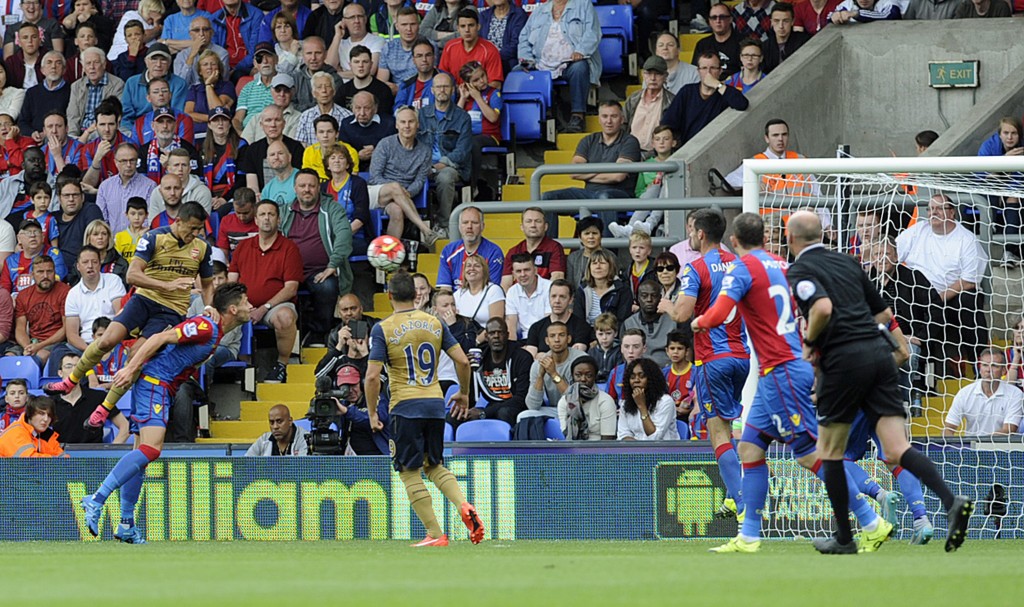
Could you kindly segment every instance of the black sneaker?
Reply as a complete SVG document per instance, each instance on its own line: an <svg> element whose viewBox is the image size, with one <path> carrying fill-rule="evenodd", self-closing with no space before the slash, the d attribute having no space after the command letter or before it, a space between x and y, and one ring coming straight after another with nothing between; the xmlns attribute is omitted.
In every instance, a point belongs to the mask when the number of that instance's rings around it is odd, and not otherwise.
<svg viewBox="0 0 1024 607"><path fill-rule="evenodd" d="M858 554L859 550L856 540L845 544L840 543L834 536L827 538L820 538L812 540L814 547L820 554L838 554L842 555L849 554Z"/></svg>
<svg viewBox="0 0 1024 607"><path fill-rule="evenodd" d="M264 380L264 383L286 383L287 379L287 367L278 361L272 368Z"/></svg>
<svg viewBox="0 0 1024 607"><path fill-rule="evenodd" d="M970 518L974 510L974 502L965 496L956 496L954 500L953 504L948 513L948 533L945 548L946 553L955 551L962 545L965 540Z"/></svg>
<svg viewBox="0 0 1024 607"><path fill-rule="evenodd" d="M584 119L581 115L574 114L570 118L564 130L565 133L581 133L584 131L585 123Z"/></svg>

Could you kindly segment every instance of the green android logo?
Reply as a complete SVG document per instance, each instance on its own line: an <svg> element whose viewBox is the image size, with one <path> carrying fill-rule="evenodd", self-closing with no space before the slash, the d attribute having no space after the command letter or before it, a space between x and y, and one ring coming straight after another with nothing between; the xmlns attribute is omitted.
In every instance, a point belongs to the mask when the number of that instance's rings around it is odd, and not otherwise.
<svg viewBox="0 0 1024 607"><path fill-rule="evenodd" d="M681 527L684 536L705 536L708 531L708 525L714 521L714 513L724 497L724 492L714 484L710 477L705 472L698 470L683 470L676 480L676 486L666 488L665 503L667 512L675 517Z"/></svg>

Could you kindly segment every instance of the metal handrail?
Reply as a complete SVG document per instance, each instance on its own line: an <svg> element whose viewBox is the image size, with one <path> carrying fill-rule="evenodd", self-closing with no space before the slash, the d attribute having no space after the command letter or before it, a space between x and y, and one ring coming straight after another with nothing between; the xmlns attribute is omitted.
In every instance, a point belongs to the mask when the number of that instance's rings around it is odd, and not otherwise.
<svg viewBox="0 0 1024 607"><path fill-rule="evenodd" d="M547 164L537 167L531 177L530 184L530 194L532 199L540 200L542 196L540 186L540 181L542 177L549 175L591 173L631 173L662 172L671 174L683 171L684 164L679 161L668 160L661 162L600 163L593 163Z"/></svg>

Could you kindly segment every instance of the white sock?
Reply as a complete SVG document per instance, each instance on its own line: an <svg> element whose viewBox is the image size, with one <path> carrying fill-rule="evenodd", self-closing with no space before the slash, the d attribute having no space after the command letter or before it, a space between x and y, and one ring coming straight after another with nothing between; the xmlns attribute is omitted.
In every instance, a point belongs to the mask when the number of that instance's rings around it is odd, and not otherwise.
<svg viewBox="0 0 1024 607"><path fill-rule="evenodd" d="M872 532L878 529L879 525L880 517L876 517L871 523L867 524L862 527L865 532Z"/></svg>

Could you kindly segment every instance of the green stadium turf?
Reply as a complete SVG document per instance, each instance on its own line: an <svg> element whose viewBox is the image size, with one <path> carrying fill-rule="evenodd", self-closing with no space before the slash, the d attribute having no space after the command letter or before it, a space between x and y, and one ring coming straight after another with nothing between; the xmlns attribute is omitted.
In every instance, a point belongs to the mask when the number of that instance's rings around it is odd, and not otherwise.
<svg viewBox="0 0 1024 607"><path fill-rule="evenodd" d="M1021 565L1024 561L1024 541L973 541L954 554L945 554L940 540L922 548L900 543L887 544L879 553L844 557L816 555L808 542L766 542L757 555L712 555L705 550L717 542L606 542L488 541L476 547L464 541L442 549L411 549L406 542L164 543L134 546L105 543L0 543L0 563L9 573L0 604L8 606L47 604L94 606L123 605L228 606L357 605L417 607L421 605L546 607L616 605L643 607L650 605L794 606L939 606L1020 605Z"/></svg>

